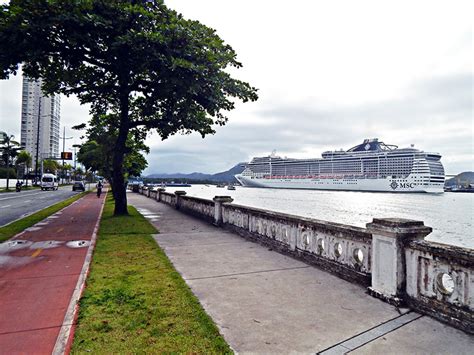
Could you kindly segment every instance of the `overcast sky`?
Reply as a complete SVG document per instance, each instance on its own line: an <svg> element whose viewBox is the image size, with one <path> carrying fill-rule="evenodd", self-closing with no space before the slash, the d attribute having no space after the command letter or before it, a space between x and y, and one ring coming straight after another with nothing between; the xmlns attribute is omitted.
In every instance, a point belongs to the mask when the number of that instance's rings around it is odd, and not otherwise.
<svg viewBox="0 0 474 355"><path fill-rule="evenodd" d="M215 135L201 139L199 135L175 136L162 142L156 134L149 136L147 142L151 149L145 174L161 172L193 172L216 173L259 155L268 155L274 148L279 155L298 158L319 157L324 150L348 149L367 138L377 137L387 143L406 147L413 143L420 150L440 152L448 174L474 169L473 68L474 54L472 16L474 10L473 1L329 1L303 0L286 1L254 0L225 1L219 0L167 0L167 4L188 18L194 19L216 29L218 34L235 49L244 67L232 72L235 77L247 81L259 89L259 100L254 103L239 104L229 115L229 124L218 128ZM0 82L0 129L20 137L21 76ZM88 120L88 109L79 105L76 99L62 97L61 127L66 126L66 136L76 135L75 143L79 143L78 133L70 131L71 126Z"/></svg>

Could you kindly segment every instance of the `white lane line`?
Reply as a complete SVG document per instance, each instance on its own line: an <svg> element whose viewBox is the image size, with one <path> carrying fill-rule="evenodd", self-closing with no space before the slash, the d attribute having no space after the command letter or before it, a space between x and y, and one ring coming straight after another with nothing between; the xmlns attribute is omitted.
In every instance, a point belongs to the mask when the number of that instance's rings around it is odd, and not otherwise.
<svg viewBox="0 0 474 355"><path fill-rule="evenodd" d="M12 197L10 197L0 198L0 201L11 199L15 199L23 196L21 195L16 195ZM28 194L27 197L34 195L40 194L44 194L45 193L43 190L42 192L32 193L33 194Z"/></svg>
<svg viewBox="0 0 474 355"><path fill-rule="evenodd" d="M6 205L4 206L0 206L0 210L2 208L6 208L12 206L10 205Z"/></svg>

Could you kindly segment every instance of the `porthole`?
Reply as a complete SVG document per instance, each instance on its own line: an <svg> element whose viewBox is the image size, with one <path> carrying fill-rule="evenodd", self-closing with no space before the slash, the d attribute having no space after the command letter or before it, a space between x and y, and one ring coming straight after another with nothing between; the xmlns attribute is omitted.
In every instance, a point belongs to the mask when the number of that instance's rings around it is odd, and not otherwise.
<svg viewBox="0 0 474 355"><path fill-rule="evenodd" d="M303 243L305 248L309 246L310 242L310 239L308 235L305 235L303 239Z"/></svg>
<svg viewBox="0 0 474 355"><path fill-rule="evenodd" d="M325 248L325 241L321 238L319 239L318 240L318 253L321 254L324 252Z"/></svg>
<svg viewBox="0 0 474 355"><path fill-rule="evenodd" d="M440 292L446 295L451 295L454 291L454 281L452 277L447 273L439 273L437 277L437 287Z"/></svg>
<svg viewBox="0 0 474 355"><path fill-rule="evenodd" d="M364 256L364 255L361 249L357 248L355 250L354 248L353 254L354 260L355 260L357 264L361 265L363 264Z"/></svg>
<svg viewBox="0 0 474 355"><path fill-rule="evenodd" d="M336 243L334 246L334 252L336 257L340 257L342 255L342 251L343 251L342 247L340 243Z"/></svg>

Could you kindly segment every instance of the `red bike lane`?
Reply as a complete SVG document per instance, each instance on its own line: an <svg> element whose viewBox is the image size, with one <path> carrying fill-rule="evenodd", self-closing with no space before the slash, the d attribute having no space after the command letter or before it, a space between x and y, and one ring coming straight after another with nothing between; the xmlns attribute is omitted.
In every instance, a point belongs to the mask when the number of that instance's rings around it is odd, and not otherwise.
<svg viewBox="0 0 474 355"><path fill-rule="evenodd" d="M77 299L81 294L92 253L105 195L100 198L91 193L0 245L0 354L14 354L19 353L42 354L60 353L66 350L72 334Z"/></svg>

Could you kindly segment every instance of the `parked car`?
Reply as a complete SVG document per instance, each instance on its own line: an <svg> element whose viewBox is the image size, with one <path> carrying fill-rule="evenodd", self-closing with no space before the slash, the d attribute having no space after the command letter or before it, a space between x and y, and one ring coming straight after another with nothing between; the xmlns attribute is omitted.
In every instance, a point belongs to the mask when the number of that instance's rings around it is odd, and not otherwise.
<svg viewBox="0 0 474 355"><path fill-rule="evenodd" d="M82 181L75 181L72 186L72 191L77 191L77 190L81 191L85 191L85 183Z"/></svg>
<svg viewBox="0 0 474 355"><path fill-rule="evenodd" d="M42 175L41 180L41 190L50 190L48 189L54 190L58 190L59 186L59 180L57 176L52 174L47 173Z"/></svg>

